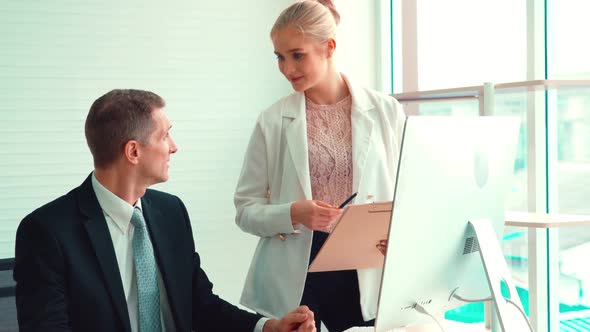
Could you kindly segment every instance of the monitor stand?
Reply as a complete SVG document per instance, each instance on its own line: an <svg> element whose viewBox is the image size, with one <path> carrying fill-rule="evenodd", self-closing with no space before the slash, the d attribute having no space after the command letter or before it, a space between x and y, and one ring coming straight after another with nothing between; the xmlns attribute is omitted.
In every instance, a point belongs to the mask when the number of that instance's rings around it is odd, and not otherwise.
<svg viewBox="0 0 590 332"><path fill-rule="evenodd" d="M480 254L494 302L501 331L505 332L520 331L528 331L530 330L527 318L523 315L524 311L514 283L507 265L495 232L489 220L485 219L469 221L475 233L479 246ZM502 295L501 288L503 282L510 292L507 298Z"/></svg>

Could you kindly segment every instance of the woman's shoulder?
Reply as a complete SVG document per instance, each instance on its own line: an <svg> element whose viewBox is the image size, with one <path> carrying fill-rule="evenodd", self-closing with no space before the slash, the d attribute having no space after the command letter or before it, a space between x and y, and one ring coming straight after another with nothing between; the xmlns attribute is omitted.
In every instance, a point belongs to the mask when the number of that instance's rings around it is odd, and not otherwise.
<svg viewBox="0 0 590 332"><path fill-rule="evenodd" d="M294 92L279 99L260 113L258 121L261 122L275 122L280 119L287 114L291 114L297 111L302 98L301 94L297 92Z"/></svg>
<svg viewBox="0 0 590 332"><path fill-rule="evenodd" d="M362 105L368 108L375 108L382 112L385 112L389 116L399 116L403 114L402 106L400 104L392 95L379 91L369 87L363 86L357 86L355 89L355 97L359 99L357 102Z"/></svg>
<svg viewBox="0 0 590 332"><path fill-rule="evenodd" d="M402 106L392 95L364 86L356 86L354 90L357 98L358 98L357 103L362 108L374 110L371 113L380 118L383 124L388 124L392 127L398 130L403 126L406 116Z"/></svg>
<svg viewBox="0 0 590 332"><path fill-rule="evenodd" d="M395 98L391 95L363 85L358 84L354 79L350 79L345 75L343 75L353 95L353 97L356 97L361 104L376 104L380 106L388 106L393 108L397 108L399 104Z"/></svg>
<svg viewBox="0 0 590 332"><path fill-rule="evenodd" d="M391 95L374 89L369 87L363 86L359 88L367 97L373 101L375 101L381 103L397 103L397 100Z"/></svg>

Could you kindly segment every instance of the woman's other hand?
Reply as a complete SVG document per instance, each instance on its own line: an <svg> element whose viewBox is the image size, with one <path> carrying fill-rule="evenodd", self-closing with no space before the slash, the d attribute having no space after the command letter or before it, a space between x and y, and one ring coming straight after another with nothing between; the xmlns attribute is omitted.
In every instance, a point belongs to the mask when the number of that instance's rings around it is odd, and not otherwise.
<svg viewBox="0 0 590 332"><path fill-rule="evenodd" d="M291 206L291 219L293 224L303 224L308 228L315 231L327 231L331 229L334 222L336 222L342 212L342 210L325 202L316 200L307 200L303 201L296 201Z"/></svg>

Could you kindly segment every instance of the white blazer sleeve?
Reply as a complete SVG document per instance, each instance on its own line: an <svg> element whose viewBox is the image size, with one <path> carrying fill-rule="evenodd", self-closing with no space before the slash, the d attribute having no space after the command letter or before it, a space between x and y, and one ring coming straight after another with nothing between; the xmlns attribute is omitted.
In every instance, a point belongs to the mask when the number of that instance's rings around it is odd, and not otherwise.
<svg viewBox="0 0 590 332"><path fill-rule="evenodd" d="M244 231L262 237L268 237L277 235L281 233L293 233L294 229L291 221L290 208L292 203L276 204L270 204L267 195L269 188L269 164L266 141L260 121L258 121L250 140L244 159L244 161L234 197L234 202L236 209L236 224Z"/></svg>

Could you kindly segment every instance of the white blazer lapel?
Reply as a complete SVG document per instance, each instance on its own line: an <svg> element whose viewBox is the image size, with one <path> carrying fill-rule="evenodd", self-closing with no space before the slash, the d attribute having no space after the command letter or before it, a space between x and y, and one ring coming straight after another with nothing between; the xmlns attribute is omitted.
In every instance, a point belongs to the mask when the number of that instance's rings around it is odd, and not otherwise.
<svg viewBox="0 0 590 332"><path fill-rule="evenodd" d="M373 126L373 120L368 117L365 112L355 111L353 107L352 116L352 143L353 165L353 192L358 191L359 185L362 178L364 167L371 142L371 138Z"/></svg>
<svg viewBox="0 0 590 332"><path fill-rule="evenodd" d="M292 161L296 170L297 176L303 192L305 193L306 199L312 199L308 154L307 133L307 128L305 112L305 100L302 94L296 94L289 99L284 112L284 117L293 119L287 126L285 130L286 139Z"/></svg>
<svg viewBox="0 0 590 332"><path fill-rule="evenodd" d="M353 165L353 192L357 192L362 179L363 172L372 139L374 121L366 114L374 107L373 103L369 100L365 91L352 85L344 75L342 75L347 83L352 99L351 121L352 127L352 143Z"/></svg>

